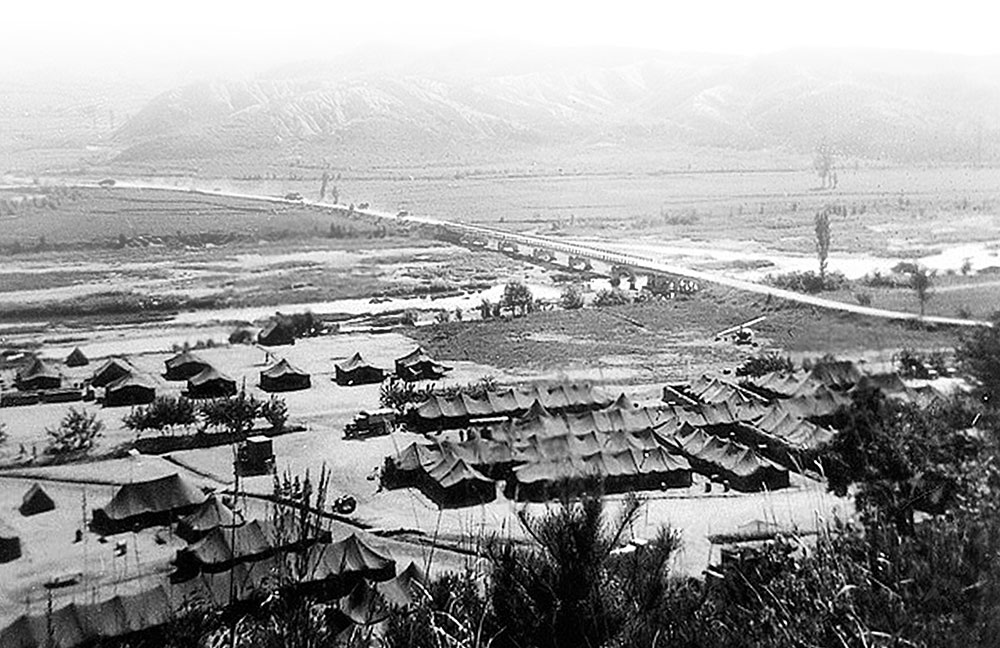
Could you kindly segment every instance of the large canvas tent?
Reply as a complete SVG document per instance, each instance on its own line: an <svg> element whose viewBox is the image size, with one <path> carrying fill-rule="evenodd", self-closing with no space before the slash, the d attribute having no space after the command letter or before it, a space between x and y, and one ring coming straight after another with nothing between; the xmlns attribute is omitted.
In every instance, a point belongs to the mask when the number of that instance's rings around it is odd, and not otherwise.
<svg viewBox="0 0 1000 648"><path fill-rule="evenodd" d="M234 395L237 391L236 381L213 367L208 367L196 375L188 379L187 387L187 394L189 398L196 399L222 398Z"/></svg>
<svg viewBox="0 0 1000 648"><path fill-rule="evenodd" d="M282 359L270 367L260 372L260 388L265 391L272 392L280 392L302 390L311 388L311 379L309 374L294 366L285 359Z"/></svg>
<svg viewBox="0 0 1000 648"><path fill-rule="evenodd" d="M788 470L761 456L753 450L736 442L718 438L702 430L691 430L689 434L679 437L678 442L683 454L688 457L694 470L727 484L737 491L752 492L765 489L774 490L787 487L789 483Z"/></svg>
<svg viewBox="0 0 1000 648"><path fill-rule="evenodd" d="M141 482L135 482L123 485L105 507L94 510L93 522L95 529L102 533L112 533L159 524L167 524L175 517L189 514L205 501L206 497L203 492L178 474L174 473L157 479Z"/></svg>
<svg viewBox="0 0 1000 648"><path fill-rule="evenodd" d="M280 319L274 319L269 322L259 334L257 339L258 343L264 346L271 346L292 345L295 341L294 331L290 324Z"/></svg>
<svg viewBox="0 0 1000 648"><path fill-rule="evenodd" d="M441 364L426 354L422 347L417 347L413 352L395 360L395 367L397 376L406 381L435 380L444 376L452 368Z"/></svg>
<svg viewBox="0 0 1000 648"><path fill-rule="evenodd" d="M286 514L278 525L271 521L252 520L243 525L226 527L217 526L208 531L201 539L178 551L175 561L180 573L189 574L201 572L216 573L228 570L240 564L257 562L283 552L303 550L317 543L328 543L330 534L319 529L307 528L303 532L300 521L292 514Z"/></svg>
<svg viewBox="0 0 1000 648"><path fill-rule="evenodd" d="M204 360L199 356L189 351L184 351L172 357L165 361L165 366L166 370L165 377L167 380L176 381L187 380L209 368L209 363Z"/></svg>
<svg viewBox="0 0 1000 648"><path fill-rule="evenodd" d="M95 371L90 380L90 384L94 387L104 387L136 371L126 360L119 358L109 358Z"/></svg>
<svg viewBox="0 0 1000 648"><path fill-rule="evenodd" d="M20 513L24 516L31 516L50 511L55 509L55 503L39 483L35 482L29 489L22 498L22 503L19 508Z"/></svg>
<svg viewBox="0 0 1000 648"><path fill-rule="evenodd" d="M21 540L17 531L4 520L0 517L0 563L6 563L20 558L22 554Z"/></svg>
<svg viewBox="0 0 1000 648"><path fill-rule="evenodd" d="M89 364L89 360L80 348L76 347L67 357L64 362L67 367L77 367Z"/></svg>
<svg viewBox="0 0 1000 648"><path fill-rule="evenodd" d="M216 528L229 529L240 524L232 510L215 495L211 495L192 512L178 523L177 530L178 536L190 543L196 542L209 532Z"/></svg>
<svg viewBox="0 0 1000 648"><path fill-rule="evenodd" d="M35 357L30 363L16 374L16 385L19 390L31 391L57 389L61 387L62 377L59 371L40 358Z"/></svg>
<svg viewBox="0 0 1000 648"><path fill-rule="evenodd" d="M346 386L381 383L385 373L383 369L376 367L365 361L361 354L356 352L353 356L342 362L335 364L335 380L338 385Z"/></svg>
<svg viewBox="0 0 1000 648"><path fill-rule="evenodd" d="M313 575L317 578L333 578L348 582L362 578L380 582L392 579L395 575L395 561L391 554L374 543L368 535L355 532L343 539L328 545L316 546L312 552L314 559Z"/></svg>
<svg viewBox="0 0 1000 648"><path fill-rule="evenodd" d="M107 407L132 406L151 403L155 399L157 384L149 375L138 373L130 373L108 384L105 389L103 405Z"/></svg>

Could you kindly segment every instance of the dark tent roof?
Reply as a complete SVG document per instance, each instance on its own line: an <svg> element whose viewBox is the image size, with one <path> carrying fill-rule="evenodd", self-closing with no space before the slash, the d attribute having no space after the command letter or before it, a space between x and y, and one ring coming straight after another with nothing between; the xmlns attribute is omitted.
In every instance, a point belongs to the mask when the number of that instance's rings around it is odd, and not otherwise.
<svg viewBox="0 0 1000 648"><path fill-rule="evenodd" d="M354 623L360 625L371 625L381 623L388 618L390 611L385 599L375 585L371 584L366 580L362 579L356 583L347 596L341 598L339 605L341 612Z"/></svg>
<svg viewBox="0 0 1000 648"><path fill-rule="evenodd" d="M392 579L376 585L378 591L390 605L398 607L408 607L414 604L427 593L427 576L416 563L412 562Z"/></svg>
<svg viewBox="0 0 1000 648"><path fill-rule="evenodd" d="M158 514L186 511L204 502L206 498L203 492L178 474L174 473L154 480L126 484L121 487L108 505L95 511L95 523L99 514L112 524L126 524L131 520Z"/></svg>
<svg viewBox="0 0 1000 648"><path fill-rule="evenodd" d="M395 561L390 554L374 545L366 534L353 533L347 537L324 548L320 560L326 576L330 577L361 576L377 581L385 581L391 579L395 572Z"/></svg>
<svg viewBox="0 0 1000 648"><path fill-rule="evenodd" d="M22 555L21 542L18 532L0 517L0 563L6 563L17 559Z"/></svg>
<svg viewBox="0 0 1000 648"><path fill-rule="evenodd" d="M843 391L851 388L861 379L862 375L860 371L854 363L849 361L820 361L815 364L809 374L810 378L838 391Z"/></svg>
<svg viewBox="0 0 1000 648"><path fill-rule="evenodd" d="M239 523L231 509L227 506L215 495L210 495L197 509L179 522L177 532L180 537L190 542L196 541L205 534L215 528L231 528Z"/></svg>
<svg viewBox="0 0 1000 648"><path fill-rule="evenodd" d="M165 361L166 368L169 370L190 364L202 364L208 366L208 363L198 355L190 351L183 351Z"/></svg>
<svg viewBox="0 0 1000 648"><path fill-rule="evenodd" d="M359 352L355 352L351 357L339 363L335 363L335 367L345 372L349 372L361 368L377 368L365 361Z"/></svg>
<svg viewBox="0 0 1000 648"><path fill-rule="evenodd" d="M98 387L104 387L117 380L134 372L135 370L129 362L120 358L110 358L101 365L94 373L90 381L93 386Z"/></svg>
<svg viewBox="0 0 1000 648"><path fill-rule="evenodd" d="M294 366L285 359L282 359L275 364L260 372L260 387L266 391L287 391L310 388L311 384L311 379L309 374Z"/></svg>
<svg viewBox="0 0 1000 648"><path fill-rule="evenodd" d="M369 384L381 382L384 378L384 370L371 364L364 360L360 353L356 353L346 360L335 364L335 379L338 384L346 386L358 384Z"/></svg>
<svg viewBox="0 0 1000 648"><path fill-rule="evenodd" d="M190 397L218 397L231 395L236 392L236 381L213 367L209 366L188 380L188 391Z"/></svg>
<svg viewBox="0 0 1000 648"><path fill-rule="evenodd" d="M138 373L129 373L106 385L104 402L104 406L138 405L152 402L155 398L157 384L149 375Z"/></svg>
<svg viewBox="0 0 1000 648"><path fill-rule="evenodd" d="M294 331L290 324L282 320L275 319L270 321L258 335L258 343L267 346L272 346L293 344L295 339L294 335Z"/></svg>
<svg viewBox="0 0 1000 648"><path fill-rule="evenodd" d="M179 551L177 559L178 564L190 562L208 571L217 571L236 562L251 561L265 557L273 553L275 549L273 540L274 532L270 524L256 519L234 529L217 526L208 531L202 539Z"/></svg>
<svg viewBox="0 0 1000 648"><path fill-rule="evenodd" d="M413 352L395 360L396 375L406 380L434 379L439 378L453 368L441 364L426 354L421 347L417 347Z"/></svg>
<svg viewBox="0 0 1000 648"><path fill-rule="evenodd" d="M59 371L40 358L35 356L29 365L17 372L16 381L19 388L26 389L47 389L58 388L61 384L62 377Z"/></svg>
<svg viewBox="0 0 1000 648"><path fill-rule="evenodd" d="M70 367L74 367L83 366L89 364L89 360L79 347L76 347L68 356L65 361L65 364Z"/></svg>
<svg viewBox="0 0 1000 648"><path fill-rule="evenodd" d="M199 356L189 351L184 351L165 361L166 373L167 380L186 380L196 375L205 369L210 367L210 364Z"/></svg>
<svg viewBox="0 0 1000 648"><path fill-rule="evenodd" d="M24 495L22 499L22 503L19 509L22 515L27 516L33 515L49 511L55 509L55 504L39 483L34 483Z"/></svg>

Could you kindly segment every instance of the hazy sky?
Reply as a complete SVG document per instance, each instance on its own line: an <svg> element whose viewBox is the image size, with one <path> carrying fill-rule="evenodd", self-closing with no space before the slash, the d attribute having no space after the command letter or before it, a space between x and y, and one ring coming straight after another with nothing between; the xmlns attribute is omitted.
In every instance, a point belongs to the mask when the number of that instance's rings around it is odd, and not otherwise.
<svg viewBox="0 0 1000 648"><path fill-rule="evenodd" d="M753 54L804 45L899 48L973 54L1000 54L997 23L1000 13L987 2L958 1L927 3L897 0L833 0L825 3L802 0L686 0L679 2L532 0L395 0L391 1L217 0L28 0L5 3L0 12L5 26L0 43L0 71L15 72L49 68L71 73L100 70L131 76L153 71L159 80L181 81L197 77L247 73L294 60L329 57L365 42L393 42L431 46L487 38L511 39L560 45L626 45L671 50Z"/></svg>

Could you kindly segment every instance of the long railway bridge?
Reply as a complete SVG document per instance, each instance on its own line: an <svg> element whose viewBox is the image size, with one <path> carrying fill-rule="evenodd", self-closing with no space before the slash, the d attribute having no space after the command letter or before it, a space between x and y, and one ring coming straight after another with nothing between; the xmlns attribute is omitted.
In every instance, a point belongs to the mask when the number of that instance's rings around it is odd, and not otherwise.
<svg viewBox="0 0 1000 648"><path fill-rule="evenodd" d="M562 264L568 268L582 270L591 269L602 274L656 277L664 277L677 281L683 280L716 285L824 309L892 320L907 320L940 325L967 327L992 326L988 321L937 316L921 316L917 314L869 307L796 292L663 262L655 258L616 250L593 243L560 240L554 237L518 233L496 228L416 215L404 215L371 209L354 209L352 213L347 206L300 199L293 200L275 197L231 192L182 189L134 183L121 183L116 186L166 190L215 196L251 199L290 205L308 205L342 215L349 215L389 223L409 223L430 229L435 237L470 246Z"/></svg>

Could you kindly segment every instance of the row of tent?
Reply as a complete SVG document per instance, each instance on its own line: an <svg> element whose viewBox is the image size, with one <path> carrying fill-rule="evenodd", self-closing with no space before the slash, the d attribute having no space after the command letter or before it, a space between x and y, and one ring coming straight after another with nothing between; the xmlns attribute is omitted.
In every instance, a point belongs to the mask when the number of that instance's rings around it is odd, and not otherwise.
<svg viewBox="0 0 1000 648"><path fill-rule="evenodd" d="M766 435L747 425L750 434L734 440L707 434L706 429L715 429L719 418L677 408L637 408L622 398L604 410L578 412L548 412L536 401L524 417L494 425L462 442L443 441L435 444L413 444L388 461L385 475L387 487L416 486L440 506L463 506L492 500L494 489L489 482L495 479L505 479L507 496L516 499L545 500L562 491L586 488L593 479L602 479L604 489L611 492L690 486L692 469L743 492L788 486L788 468L755 450ZM707 435L714 443L697 443ZM780 455L783 443L774 449Z"/></svg>
<svg viewBox="0 0 1000 648"><path fill-rule="evenodd" d="M182 582L163 583L142 592L116 596L102 601L86 604L72 602L57 608L51 614L21 615L0 632L0 646L7 648L72 648L110 639L138 636L201 606L225 606L234 601L258 600L279 588L321 588L337 606L329 612L336 615L335 623L346 630L352 624L369 624L383 621L390 606L408 608L425 595L427 578L413 563L397 573L395 559L366 536L354 533L339 541L311 547L304 557L308 572L301 572L299 556L276 554L262 560L241 563L231 570L213 573L205 572Z"/></svg>
<svg viewBox="0 0 1000 648"><path fill-rule="evenodd" d="M538 385L487 391L477 398L461 392L455 395L432 395L414 408L407 414L409 425L418 430L439 430L466 427L478 420L501 417L510 418L525 415L536 402L547 411L582 411L606 407L614 403L614 398L588 382L551 385Z"/></svg>

